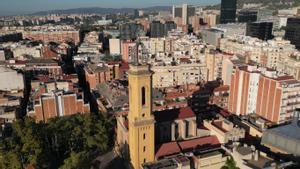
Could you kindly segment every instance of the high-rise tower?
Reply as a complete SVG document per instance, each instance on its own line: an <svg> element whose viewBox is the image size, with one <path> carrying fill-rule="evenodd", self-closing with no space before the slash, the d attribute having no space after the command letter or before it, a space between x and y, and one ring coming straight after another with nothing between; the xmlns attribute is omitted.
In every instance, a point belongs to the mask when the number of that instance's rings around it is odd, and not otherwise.
<svg viewBox="0 0 300 169"><path fill-rule="evenodd" d="M222 24L231 23L235 22L236 18L236 12L237 4L237 0L222 0L221 3L221 10L220 23Z"/></svg>
<svg viewBox="0 0 300 169"><path fill-rule="evenodd" d="M134 169L139 169L143 163L148 162L154 161L154 150L155 146L154 137L154 117L152 113L152 74L150 70L148 65L140 65L137 60L135 64L131 65L128 73L129 87L129 112L128 116L129 126L129 150L131 163Z"/></svg>

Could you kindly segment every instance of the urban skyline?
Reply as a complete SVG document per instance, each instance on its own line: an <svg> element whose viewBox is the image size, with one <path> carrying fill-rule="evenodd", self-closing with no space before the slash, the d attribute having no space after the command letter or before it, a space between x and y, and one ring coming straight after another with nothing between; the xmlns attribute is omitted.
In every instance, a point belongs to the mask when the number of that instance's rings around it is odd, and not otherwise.
<svg viewBox="0 0 300 169"><path fill-rule="evenodd" d="M12 0L0 8L17 11L29 9L34 13L26 15L10 15L4 11L6 16L0 17L0 168L7 169L199 169L300 169L300 0L265 0L261 3L255 0L213 0L219 4L200 6L213 1L205 0L176 1L164 0L143 1L126 0L122 1L92 0L83 1L75 0L63 0L56 4L48 0L39 1L35 0L21 1ZM45 9L59 9L49 11Z"/></svg>
<svg viewBox="0 0 300 169"><path fill-rule="evenodd" d="M79 0L72 1L68 0L63 0L58 3L54 3L50 0L27 0L25 1L13 0L8 1L4 0L0 0L4 2L0 5L0 16L7 15L31 14L35 12L45 11L52 10L61 10L77 8L88 8L92 7L113 8L144 8L156 6L167 6L178 5L184 3L198 5L212 5L217 4L221 2L220 0L167 0L161 1L157 0L151 1L129 0L117 0L113 1L105 0L89 0L85 1Z"/></svg>

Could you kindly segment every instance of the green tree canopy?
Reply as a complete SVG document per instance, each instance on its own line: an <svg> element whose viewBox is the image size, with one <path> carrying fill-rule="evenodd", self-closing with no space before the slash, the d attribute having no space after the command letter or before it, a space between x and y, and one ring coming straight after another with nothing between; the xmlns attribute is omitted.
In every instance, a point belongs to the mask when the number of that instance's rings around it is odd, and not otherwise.
<svg viewBox="0 0 300 169"><path fill-rule="evenodd" d="M4 135L0 143L0 169L24 168L29 165L30 165L37 169L62 168L62 169L91 168L93 159L97 156L107 152L113 147L114 141L114 130L113 123L102 115L79 115L73 115L73 116L51 119L47 124L43 123L37 123L31 118L27 117L23 120L18 120L12 124L12 129L4 131Z"/></svg>
<svg viewBox="0 0 300 169"><path fill-rule="evenodd" d="M236 163L233 158L231 155L229 158L227 158L225 165L220 169L239 169L236 165Z"/></svg>

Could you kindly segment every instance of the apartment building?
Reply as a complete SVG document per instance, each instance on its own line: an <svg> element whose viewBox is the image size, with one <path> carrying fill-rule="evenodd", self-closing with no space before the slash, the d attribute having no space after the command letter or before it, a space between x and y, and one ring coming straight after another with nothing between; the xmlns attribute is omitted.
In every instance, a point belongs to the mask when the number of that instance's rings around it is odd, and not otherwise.
<svg viewBox="0 0 300 169"><path fill-rule="evenodd" d="M294 53L297 52L294 45L293 45L288 41L279 38L275 38L274 40L265 41L250 37L246 36L234 36L236 37L232 37L222 38L220 41L220 50L226 53L238 55L242 55L248 57L253 61L263 66L269 67L272 68L277 69L279 61L290 56Z"/></svg>
<svg viewBox="0 0 300 169"><path fill-rule="evenodd" d="M207 81L207 70L206 65L197 63L193 63L191 64L182 64L175 66L154 66L150 69L154 72L152 81L153 85L153 87L157 88L161 88L174 86L190 84L198 84L196 83Z"/></svg>
<svg viewBox="0 0 300 169"><path fill-rule="evenodd" d="M258 115L271 122L278 123L283 123L291 120L293 111L300 106L300 99L299 95L300 87L300 82L296 80L291 76L281 74L274 70L266 68L260 68L256 66L244 66L238 67L232 75L230 87L229 110L237 115L247 115L253 113Z"/></svg>
<svg viewBox="0 0 300 169"><path fill-rule="evenodd" d="M57 90L49 93L45 93L41 95L38 99L35 100L34 105L34 109L35 117L37 121L43 121L47 122L49 119L57 117L67 116L79 113L88 113L89 111L89 105L84 103L83 98L82 96L73 92L69 92L61 91Z"/></svg>

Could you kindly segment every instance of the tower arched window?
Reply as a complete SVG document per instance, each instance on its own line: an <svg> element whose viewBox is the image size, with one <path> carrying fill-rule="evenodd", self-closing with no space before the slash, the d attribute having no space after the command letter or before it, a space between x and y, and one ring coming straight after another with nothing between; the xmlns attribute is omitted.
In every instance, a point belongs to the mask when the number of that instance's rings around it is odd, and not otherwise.
<svg viewBox="0 0 300 169"><path fill-rule="evenodd" d="M142 87L141 91L142 95L142 106L145 106L146 102L146 92L145 87Z"/></svg>

